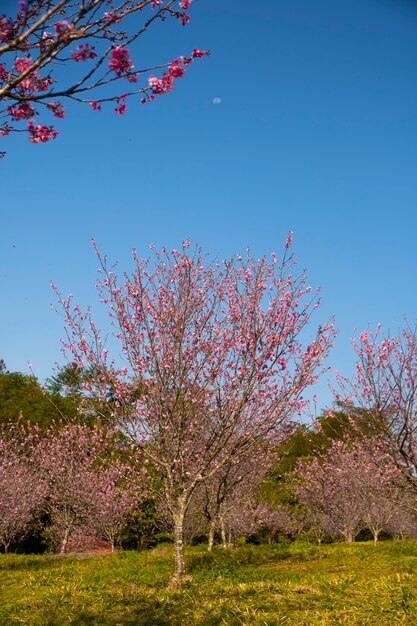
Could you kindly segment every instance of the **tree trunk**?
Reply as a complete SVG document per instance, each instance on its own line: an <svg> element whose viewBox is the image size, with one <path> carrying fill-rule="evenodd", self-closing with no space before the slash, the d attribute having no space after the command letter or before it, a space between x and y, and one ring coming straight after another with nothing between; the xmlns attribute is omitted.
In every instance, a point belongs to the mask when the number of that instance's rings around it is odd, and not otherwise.
<svg viewBox="0 0 417 626"><path fill-rule="evenodd" d="M185 571L184 550L183 533L185 512L182 508L174 517L174 553L175 561L174 572L171 581L171 586L180 583Z"/></svg>
<svg viewBox="0 0 417 626"><path fill-rule="evenodd" d="M61 554L65 554L69 538L70 530L70 526L69 526L65 529L63 538L60 551Z"/></svg>
<svg viewBox="0 0 417 626"><path fill-rule="evenodd" d="M223 548L227 548L227 542L226 535L225 526L223 518L220 518L221 537L222 546Z"/></svg>
<svg viewBox="0 0 417 626"><path fill-rule="evenodd" d="M373 533L373 539L374 545L376 545L378 541L380 532L382 532L379 530L374 530Z"/></svg>
<svg viewBox="0 0 417 626"><path fill-rule="evenodd" d="M213 546L214 544L215 524L215 520L211 520L210 523L208 537L208 551L212 551Z"/></svg>

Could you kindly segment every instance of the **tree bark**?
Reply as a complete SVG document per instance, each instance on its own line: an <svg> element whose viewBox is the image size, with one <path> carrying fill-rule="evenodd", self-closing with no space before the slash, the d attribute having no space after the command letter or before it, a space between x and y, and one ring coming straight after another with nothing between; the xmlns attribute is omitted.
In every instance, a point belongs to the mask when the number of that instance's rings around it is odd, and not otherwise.
<svg viewBox="0 0 417 626"><path fill-rule="evenodd" d="M221 537L222 545L223 548L227 548L227 542L226 535L225 526L223 518L220 518Z"/></svg>
<svg viewBox="0 0 417 626"><path fill-rule="evenodd" d="M208 537L208 551L212 551L214 543L215 525L215 520L212 520L210 523Z"/></svg>
<svg viewBox="0 0 417 626"><path fill-rule="evenodd" d="M183 532L185 511L182 508L174 517L174 555L175 559L174 572L170 583L173 585L180 583L185 571L184 550Z"/></svg>
<svg viewBox="0 0 417 626"><path fill-rule="evenodd" d="M65 554L69 538L70 531L70 527L68 526L65 530L64 532L64 536L62 542L60 552L61 554Z"/></svg>
<svg viewBox="0 0 417 626"><path fill-rule="evenodd" d="M345 535L345 542L348 543L353 543L355 540L353 532L349 531L347 531Z"/></svg>

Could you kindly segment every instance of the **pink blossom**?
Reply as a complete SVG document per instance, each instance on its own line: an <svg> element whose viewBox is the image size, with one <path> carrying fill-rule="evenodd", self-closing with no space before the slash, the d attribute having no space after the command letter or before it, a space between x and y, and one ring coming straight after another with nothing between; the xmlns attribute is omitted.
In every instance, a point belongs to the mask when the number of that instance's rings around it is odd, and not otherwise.
<svg viewBox="0 0 417 626"><path fill-rule="evenodd" d="M11 115L12 119L18 121L18 120L31 119L35 114L34 106L27 102L23 102L18 105L12 106L13 107L8 107L7 112Z"/></svg>
<svg viewBox="0 0 417 626"><path fill-rule="evenodd" d="M64 116L64 109L61 103L60 103L56 101L53 101L47 104L47 108L53 113L54 117L61 118L65 117Z"/></svg>
<svg viewBox="0 0 417 626"><path fill-rule="evenodd" d="M25 57L17 57L14 61L14 67L18 72L22 73L24 72L31 66L32 62L32 58L29 56Z"/></svg>
<svg viewBox="0 0 417 626"><path fill-rule="evenodd" d="M44 143L48 141L57 137L59 133L55 130L53 126L47 126L40 124L35 126L30 120L27 127L29 132L29 140L33 143Z"/></svg>
<svg viewBox="0 0 417 626"><path fill-rule="evenodd" d="M185 69L179 65L178 60L174 60L170 65L169 68L169 72L172 77L177 78L181 77L185 74Z"/></svg>
<svg viewBox="0 0 417 626"><path fill-rule="evenodd" d="M292 241L293 231L289 231L285 244L285 249L289 249L291 247Z"/></svg>
<svg viewBox="0 0 417 626"><path fill-rule="evenodd" d="M129 58L129 51L122 46L116 46L112 51L108 63L109 68L116 73L117 76L122 76L120 75L125 74L134 67L133 62Z"/></svg>
<svg viewBox="0 0 417 626"><path fill-rule="evenodd" d="M88 43L78 45L76 50L71 53L72 58L77 62L95 58L97 57L94 47L90 48L90 44Z"/></svg>
<svg viewBox="0 0 417 626"><path fill-rule="evenodd" d="M206 56L210 54L209 51L200 51L199 49L195 48L192 53L192 57L195 58L200 58L204 56Z"/></svg>

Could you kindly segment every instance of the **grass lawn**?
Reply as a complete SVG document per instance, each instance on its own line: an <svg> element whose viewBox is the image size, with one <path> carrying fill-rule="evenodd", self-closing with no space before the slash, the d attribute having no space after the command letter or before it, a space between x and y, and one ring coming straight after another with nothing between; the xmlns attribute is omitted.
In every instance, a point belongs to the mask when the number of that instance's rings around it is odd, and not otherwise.
<svg viewBox="0 0 417 626"><path fill-rule="evenodd" d="M386 541L374 547L370 542L350 545L336 544L318 547L301 544L266 546L245 546L232 550L216 549L209 555L203 546L187 548L188 577L183 587L171 589L167 585L172 568L172 548L165 546L146 552L123 552L118 554L88 558L61 558L40 556L0 555L0 624L6 626L20 624L37 626L94 625L124 626L269 625L365 625L385 626L417 624L417 541Z"/></svg>

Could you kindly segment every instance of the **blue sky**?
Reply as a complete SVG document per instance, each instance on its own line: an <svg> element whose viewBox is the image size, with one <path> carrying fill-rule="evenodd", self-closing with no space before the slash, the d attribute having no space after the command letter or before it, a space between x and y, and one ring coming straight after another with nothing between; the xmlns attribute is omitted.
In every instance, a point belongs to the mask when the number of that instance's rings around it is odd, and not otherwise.
<svg viewBox="0 0 417 626"><path fill-rule="evenodd" d="M294 251L301 267L307 267L312 286L322 285L322 305L313 319L317 324L333 314L340 332L329 364L349 374L354 364L350 341L354 328L380 323L395 333L405 314L412 323L416 319L417 151L417 2L396 0L266 0L260 4L247 0L194 0L188 27L165 23L153 29L135 51L135 65L164 62L195 47L212 49L212 56L196 62L171 93L146 106L131 102L124 116L67 105L58 140L44 145L31 145L20 135L3 141L7 156L1 163L0 287L2 295L0 356L11 370L27 371L28 360L41 380L50 374L55 361L60 359L59 340L63 333L63 320L49 309L54 300L49 280L84 304L96 302L95 285L97 262L90 245L91 236L121 269L130 268L131 247L146 251L150 243L174 248L187 236L213 254L224 258L249 246L256 255L282 250L288 230L294 230ZM331 399L324 380L318 387L319 407Z"/></svg>

